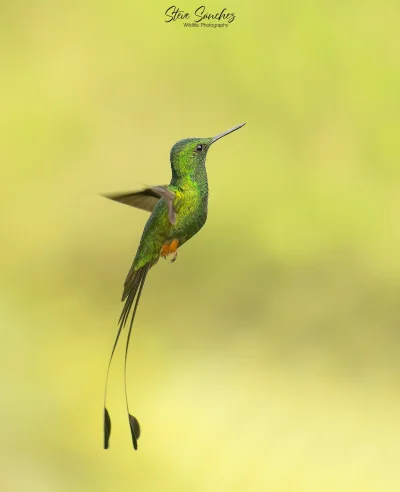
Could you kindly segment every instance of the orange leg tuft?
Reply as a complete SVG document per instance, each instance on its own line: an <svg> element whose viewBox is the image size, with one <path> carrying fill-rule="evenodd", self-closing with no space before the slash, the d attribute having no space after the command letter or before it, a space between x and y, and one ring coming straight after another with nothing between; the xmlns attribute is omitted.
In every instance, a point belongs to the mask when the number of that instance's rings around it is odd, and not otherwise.
<svg viewBox="0 0 400 492"><path fill-rule="evenodd" d="M161 256L165 258L168 255L169 251L169 246L166 244L164 244L161 249L160 254Z"/></svg>
<svg viewBox="0 0 400 492"><path fill-rule="evenodd" d="M179 240L177 239L175 239L170 243L169 248L169 252L172 253L176 252L179 246Z"/></svg>
<svg viewBox="0 0 400 492"><path fill-rule="evenodd" d="M168 244L164 244L161 249L160 254L163 258L165 258L169 255L174 255L174 257L176 257L178 248L179 246L179 240L175 239L170 243Z"/></svg>

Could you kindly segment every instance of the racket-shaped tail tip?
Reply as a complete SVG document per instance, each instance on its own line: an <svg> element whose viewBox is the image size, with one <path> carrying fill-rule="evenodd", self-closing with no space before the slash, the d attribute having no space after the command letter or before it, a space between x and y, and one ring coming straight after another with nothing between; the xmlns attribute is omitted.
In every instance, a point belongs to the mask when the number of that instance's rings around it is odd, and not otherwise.
<svg viewBox="0 0 400 492"><path fill-rule="evenodd" d="M133 415L129 414L129 421L131 432L133 446L136 451L138 449L137 440L139 439L140 435L140 428L139 424L137 420Z"/></svg>
<svg viewBox="0 0 400 492"><path fill-rule="evenodd" d="M109 447L109 440L111 432L111 420L108 412L106 408L104 408L104 449L108 449Z"/></svg>

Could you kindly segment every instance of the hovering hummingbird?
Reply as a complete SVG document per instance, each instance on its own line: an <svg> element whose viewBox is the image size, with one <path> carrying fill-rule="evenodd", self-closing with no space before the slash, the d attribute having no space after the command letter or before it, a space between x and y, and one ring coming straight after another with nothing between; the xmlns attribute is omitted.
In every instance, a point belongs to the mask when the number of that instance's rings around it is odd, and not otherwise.
<svg viewBox="0 0 400 492"><path fill-rule="evenodd" d="M124 373L125 399L134 450L137 450L137 441L140 435L140 428L137 419L130 414L127 394L126 375L127 356L132 327L145 280L150 268L156 264L160 257L175 261L180 247L202 228L207 219L208 189L207 173L205 164L207 152L212 144L221 138L244 126L243 123L211 138L189 138L178 141L172 148L170 154L172 177L170 185L156 186L134 192L103 195L106 197L124 204L151 212L144 229L137 252L124 284L122 299L125 303L119 319L119 327L109 361L105 385L104 408L104 448L108 449L111 430L111 420L106 404L108 378L111 363L122 329L126 325L134 300L135 303L129 326L125 351Z"/></svg>

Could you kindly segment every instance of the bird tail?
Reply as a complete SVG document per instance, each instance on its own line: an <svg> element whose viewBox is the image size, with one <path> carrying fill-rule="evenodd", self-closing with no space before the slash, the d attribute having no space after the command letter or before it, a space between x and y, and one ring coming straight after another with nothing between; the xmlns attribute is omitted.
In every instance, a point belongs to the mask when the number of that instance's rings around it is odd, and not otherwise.
<svg viewBox="0 0 400 492"><path fill-rule="evenodd" d="M114 353L120 337L121 332L127 321L133 304L136 298L134 309L132 314L126 342L124 370L124 379L126 404L131 432L134 449L137 450L137 440L140 434L140 428L138 422L135 417L130 414L129 409L126 382L126 373L127 357L131 332L137 309L141 294L147 274L152 264L148 263L136 271L131 267L124 285L124 291L122 299L125 303L118 322L119 327L109 361L106 378L104 402L104 449L108 449L109 445L109 440L111 432L111 421L109 413L106 407L107 387L110 368Z"/></svg>

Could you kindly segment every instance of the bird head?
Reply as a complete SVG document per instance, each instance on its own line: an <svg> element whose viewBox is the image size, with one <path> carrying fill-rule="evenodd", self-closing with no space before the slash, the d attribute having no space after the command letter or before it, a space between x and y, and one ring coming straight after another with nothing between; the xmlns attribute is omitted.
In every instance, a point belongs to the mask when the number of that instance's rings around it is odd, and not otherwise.
<svg viewBox="0 0 400 492"><path fill-rule="evenodd" d="M243 123L232 128L213 137L205 138L189 138L178 141L171 149L170 157L172 170L174 177L181 177L193 173L200 166L204 166L207 153L211 145L218 140L223 137L242 127L246 123Z"/></svg>

